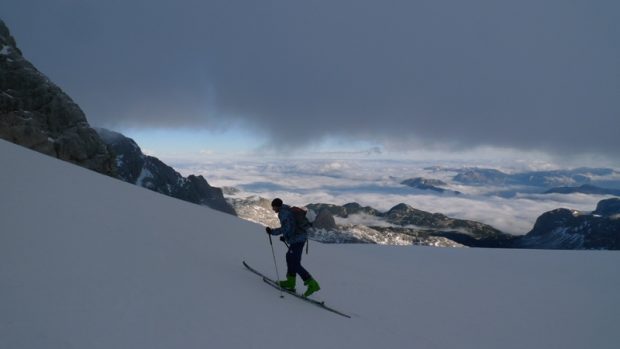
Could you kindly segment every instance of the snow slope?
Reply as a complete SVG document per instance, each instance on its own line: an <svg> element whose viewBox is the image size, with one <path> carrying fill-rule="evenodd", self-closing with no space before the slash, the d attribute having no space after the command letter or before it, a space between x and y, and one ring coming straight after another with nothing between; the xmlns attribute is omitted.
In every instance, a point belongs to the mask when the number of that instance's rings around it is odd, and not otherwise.
<svg viewBox="0 0 620 349"><path fill-rule="evenodd" d="M303 264L316 276L324 289L316 295L354 318L343 318L291 297L280 299L277 292L241 266L244 259L257 268L274 275L271 250L262 227L241 219L155 193L4 142L0 140L0 193L0 348L135 348L378 348L616 348L620 342L620 296L619 252L604 251L550 251L436 248L365 245L323 245L313 242ZM284 248L279 242L275 245L281 275L284 271Z"/></svg>

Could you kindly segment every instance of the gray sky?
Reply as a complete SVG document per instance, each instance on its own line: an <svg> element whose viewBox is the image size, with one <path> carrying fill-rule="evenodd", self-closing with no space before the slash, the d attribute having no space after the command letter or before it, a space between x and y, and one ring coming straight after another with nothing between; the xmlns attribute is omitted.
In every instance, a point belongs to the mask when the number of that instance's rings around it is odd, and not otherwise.
<svg viewBox="0 0 620 349"><path fill-rule="evenodd" d="M402 147L448 145L461 149L484 145L569 154L576 152L594 152L620 158L620 1L485 0L374 1L360 0L298 1L86 0L2 0L0 16L8 25L27 59L70 94L83 109L92 125L109 127L220 128L241 124L268 136L278 145L301 145L326 137L369 140Z"/></svg>

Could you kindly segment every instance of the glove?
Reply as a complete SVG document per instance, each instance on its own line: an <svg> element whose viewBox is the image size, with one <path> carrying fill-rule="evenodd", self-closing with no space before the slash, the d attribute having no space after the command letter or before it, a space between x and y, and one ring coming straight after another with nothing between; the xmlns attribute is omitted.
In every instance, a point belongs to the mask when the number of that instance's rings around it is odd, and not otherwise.
<svg viewBox="0 0 620 349"><path fill-rule="evenodd" d="M280 241L285 242L285 237L284 236L280 236L279 239Z"/></svg>
<svg viewBox="0 0 620 349"><path fill-rule="evenodd" d="M266 229L267 234L271 235L272 229L269 227L264 228Z"/></svg>

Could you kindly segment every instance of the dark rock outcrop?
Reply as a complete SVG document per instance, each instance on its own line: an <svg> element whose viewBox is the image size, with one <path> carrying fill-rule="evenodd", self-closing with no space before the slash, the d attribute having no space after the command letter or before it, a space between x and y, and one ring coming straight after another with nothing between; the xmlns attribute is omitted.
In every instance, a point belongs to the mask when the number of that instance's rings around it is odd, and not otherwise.
<svg viewBox="0 0 620 349"><path fill-rule="evenodd" d="M314 228L319 229L332 230L336 230L337 226L333 215L328 211L330 210L322 209L317 215L313 223L312 224Z"/></svg>
<svg viewBox="0 0 620 349"><path fill-rule="evenodd" d="M613 198L611 199L601 200L597 205L596 209L593 213L594 215L611 216L620 215L620 198Z"/></svg>
<svg viewBox="0 0 620 349"><path fill-rule="evenodd" d="M516 241L513 247L524 248L549 249L603 249L616 250L620 249L620 199L613 198L599 202L595 211L591 213L562 208L553 210L545 213L538 218L532 230L527 234Z"/></svg>
<svg viewBox="0 0 620 349"><path fill-rule="evenodd" d="M99 136L89 125L83 112L74 101L23 57L4 22L0 20L0 137L9 141L107 175L114 175L114 167L113 158Z"/></svg>
<svg viewBox="0 0 620 349"><path fill-rule="evenodd" d="M221 189L210 186L204 177L191 175L186 178L158 159L154 157L143 154L139 146L131 139L119 133L103 129L96 130L115 156L118 178L124 181L141 186L160 193L186 201L205 206L230 214L236 215L234 208L225 200Z"/></svg>

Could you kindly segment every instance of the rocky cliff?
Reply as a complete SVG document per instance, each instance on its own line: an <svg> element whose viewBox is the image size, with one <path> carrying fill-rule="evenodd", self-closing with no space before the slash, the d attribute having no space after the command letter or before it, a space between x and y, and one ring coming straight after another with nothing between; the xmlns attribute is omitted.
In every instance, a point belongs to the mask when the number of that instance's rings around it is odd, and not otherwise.
<svg viewBox="0 0 620 349"><path fill-rule="evenodd" d="M515 243L515 247L528 248L559 249L601 249L620 250L620 198L611 198L599 202L595 211L591 212L584 212L562 208L546 212L538 218L532 230Z"/></svg>
<svg viewBox="0 0 620 349"><path fill-rule="evenodd" d="M197 204L207 206L226 213L236 215L234 208L225 200L221 189L210 185L204 177L191 175L185 178L171 167L154 157L143 154L139 146L131 139L119 133L104 129L96 130L115 157L118 178L130 183L135 184L166 195Z"/></svg>
<svg viewBox="0 0 620 349"><path fill-rule="evenodd" d="M82 110L72 99L24 58L4 22L0 20L0 137L12 142L104 174L113 175L115 170L112 156L98 135L90 126Z"/></svg>

